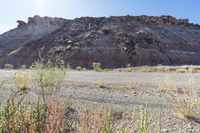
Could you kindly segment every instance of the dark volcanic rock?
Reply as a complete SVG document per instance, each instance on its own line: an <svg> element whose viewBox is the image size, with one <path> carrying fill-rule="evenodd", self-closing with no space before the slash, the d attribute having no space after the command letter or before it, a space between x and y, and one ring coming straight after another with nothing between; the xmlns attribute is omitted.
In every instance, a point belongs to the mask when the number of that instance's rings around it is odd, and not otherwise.
<svg viewBox="0 0 200 133"><path fill-rule="evenodd" d="M200 25L189 23L189 19L179 19L169 16L162 16L158 17L148 16L133 16L111 17L107 18L103 17L96 18L88 17L78 18L73 20L69 20L58 18L42 17L36 16L29 19L28 24L22 21L18 21L19 27L0 36L0 49L1 47L3 52L0 62L2 66L5 63L11 63L16 65L23 64L31 64L41 56L46 59L54 60L56 56L62 56L66 63L70 63L74 67L78 65L86 67L91 67L91 62L100 62L105 67L121 67L127 64L138 65L150 65L163 64L170 65L193 64L200 64ZM19 38L29 38L23 40Z"/></svg>

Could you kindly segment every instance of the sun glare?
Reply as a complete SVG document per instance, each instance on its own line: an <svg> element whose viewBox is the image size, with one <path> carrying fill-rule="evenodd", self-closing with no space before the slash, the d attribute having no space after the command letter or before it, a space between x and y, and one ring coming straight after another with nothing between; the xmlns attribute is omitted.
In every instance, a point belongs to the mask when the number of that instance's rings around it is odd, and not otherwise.
<svg viewBox="0 0 200 133"><path fill-rule="evenodd" d="M39 9L42 9L44 4L44 1L46 0L37 0L37 4Z"/></svg>

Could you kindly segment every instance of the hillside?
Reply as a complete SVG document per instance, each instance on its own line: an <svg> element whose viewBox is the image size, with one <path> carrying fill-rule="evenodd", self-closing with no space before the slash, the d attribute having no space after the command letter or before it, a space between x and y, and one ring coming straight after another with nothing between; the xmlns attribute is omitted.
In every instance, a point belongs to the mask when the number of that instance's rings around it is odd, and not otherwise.
<svg viewBox="0 0 200 133"><path fill-rule="evenodd" d="M35 16L30 18L29 18L27 23L23 21L18 21L18 27L1 35L0 36L0 65L1 67L6 63L14 64L16 66L23 64L31 65L35 61L39 59L40 57L53 60L58 56L63 57L66 63L68 63L74 67L79 65L85 67L91 67L91 62L100 62L105 67L122 67L127 65L125 64L138 65L153 65L162 64L167 65L196 64L200 64L200 25L190 23L188 19L179 19L169 16L162 16L158 17L150 16L132 16L106 17L92 18L94 17L84 17L71 20L66 19Z"/></svg>

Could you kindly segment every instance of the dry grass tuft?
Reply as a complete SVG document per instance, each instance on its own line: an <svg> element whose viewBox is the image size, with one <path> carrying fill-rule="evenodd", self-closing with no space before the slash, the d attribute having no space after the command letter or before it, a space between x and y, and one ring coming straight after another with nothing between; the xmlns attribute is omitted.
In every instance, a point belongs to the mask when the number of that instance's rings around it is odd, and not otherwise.
<svg viewBox="0 0 200 133"><path fill-rule="evenodd" d="M187 71L187 70L183 68L180 68L175 71L178 73L186 73Z"/></svg>
<svg viewBox="0 0 200 133"><path fill-rule="evenodd" d="M109 88L109 87L105 80L101 79L97 79L96 86L100 88Z"/></svg>
<svg viewBox="0 0 200 133"><path fill-rule="evenodd" d="M76 69L78 71L82 71L82 67L81 66L77 66Z"/></svg>
<svg viewBox="0 0 200 133"><path fill-rule="evenodd" d="M142 66L138 68L138 71L143 72L157 72L157 68L156 67Z"/></svg>
<svg viewBox="0 0 200 133"><path fill-rule="evenodd" d="M118 70L120 72L169 72L184 73L188 72L191 73L198 73L200 69L197 67L190 66L188 67L172 67L159 65L157 66L146 66L134 67L120 68L115 70Z"/></svg>
<svg viewBox="0 0 200 133"><path fill-rule="evenodd" d="M97 111L93 112L88 109L88 106L86 106L84 112L84 113L81 119L80 124L80 132L83 133L114 133L115 131L114 123L112 115L110 110L106 109L100 109Z"/></svg>
<svg viewBox="0 0 200 133"><path fill-rule="evenodd" d="M122 112L114 112L108 109L102 108L97 109L94 111L89 110L88 106L86 106L80 121L80 132L83 133L130 133L128 132L135 133L160 133L160 128L161 130L160 123L160 118L157 117L153 111L147 106L141 106L140 109L132 114L132 118L128 119L132 121L130 121L126 122L124 118L124 113ZM128 122L131 125L127 126ZM120 119L115 119L118 118Z"/></svg>
<svg viewBox="0 0 200 133"><path fill-rule="evenodd" d="M19 73L15 75L14 80L15 85L19 90L23 91L27 90L31 88L31 80L29 76L28 78L28 75L23 73Z"/></svg>
<svg viewBox="0 0 200 133"><path fill-rule="evenodd" d="M191 73L198 73L198 69L196 68L188 68L188 72Z"/></svg>
<svg viewBox="0 0 200 133"><path fill-rule="evenodd" d="M184 118L191 119L196 118L200 118L200 99L197 85L198 85L196 81L192 78L188 80L188 84L186 88L180 90L180 88L177 88L173 82L172 81L168 81L165 85L165 87L169 95L169 101L173 104L176 109L177 113L178 113Z"/></svg>

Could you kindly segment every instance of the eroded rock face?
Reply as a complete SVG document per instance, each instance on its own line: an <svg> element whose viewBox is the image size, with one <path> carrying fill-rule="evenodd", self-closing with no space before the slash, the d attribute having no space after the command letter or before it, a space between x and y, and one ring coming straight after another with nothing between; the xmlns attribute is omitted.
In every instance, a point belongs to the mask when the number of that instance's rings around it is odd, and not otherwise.
<svg viewBox="0 0 200 133"><path fill-rule="evenodd" d="M23 20L19 20L17 21L18 25L17 27L20 28L27 27L27 26L26 22L22 21Z"/></svg>
<svg viewBox="0 0 200 133"><path fill-rule="evenodd" d="M45 17L36 16L28 18L28 22L27 23L21 20L19 20L17 21L18 25L17 28L14 29L5 33L0 36L0 47L6 49L4 50L7 54L8 53L16 49L17 48L22 47L26 44L32 41L38 40L39 39L46 35L51 33L57 30L63 26L65 22L65 20L60 18L55 18Z"/></svg>
<svg viewBox="0 0 200 133"><path fill-rule="evenodd" d="M78 65L91 68L91 62L100 62L105 67L122 67L127 65L125 64L140 65L149 65L164 64L169 65L192 64L200 64L200 25L189 23L188 19L177 19L171 16L162 16L158 17L150 16L131 16L111 17L107 18L103 17L96 18L88 17L79 18L72 20L68 20L59 18L55 18L34 16L29 18L27 23L18 20L19 27L0 36L0 47L8 47L7 50L3 49L3 54L1 56L0 64L11 63L15 65L24 64L31 65L34 61L39 59L39 55L47 59L55 60L55 56L61 56L64 58L65 62L70 64L74 67ZM19 40L19 37L27 37L28 35L29 40ZM12 40L8 39L5 46L5 44L6 37L13 37ZM15 36L18 40L16 41L14 38ZM6 46L12 44L12 47Z"/></svg>

